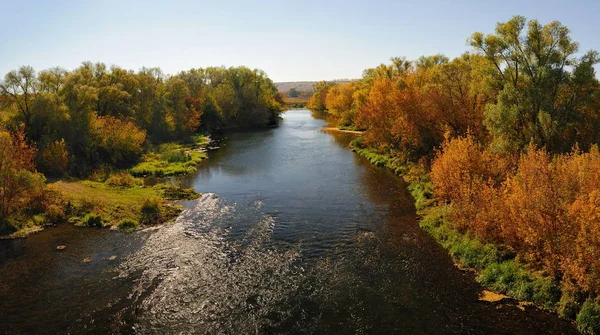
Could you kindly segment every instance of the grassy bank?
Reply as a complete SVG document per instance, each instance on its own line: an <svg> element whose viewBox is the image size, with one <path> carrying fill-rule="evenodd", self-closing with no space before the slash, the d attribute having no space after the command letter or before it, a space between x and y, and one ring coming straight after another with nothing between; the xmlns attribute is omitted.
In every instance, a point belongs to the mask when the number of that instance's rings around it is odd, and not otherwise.
<svg viewBox="0 0 600 335"><path fill-rule="evenodd" d="M205 147L209 143L209 138L205 136L200 135L191 137L189 141L181 143L168 143L160 145L144 155L141 162L130 169L131 174L138 177L154 176L159 177L182 175L196 171L202 161L207 158Z"/></svg>
<svg viewBox="0 0 600 335"><path fill-rule="evenodd" d="M60 181L50 185L62 193L66 202L65 211L66 219L71 223L83 226L108 227L115 229L134 230L140 225L144 225L168 222L177 217L181 211L180 207L173 204L172 200L198 198L198 194L192 190L183 188L173 185L159 184L153 187L143 187L136 183L132 185L113 185L108 178L107 182L81 181L68 182Z"/></svg>
<svg viewBox="0 0 600 335"><path fill-rule="evenodd" d="M193 190L170 184L159 184L153 187L144 187L141 176L153 176L162 177L179 175L194 172L207 156L205 148L209 141L209 137L197 135L184 142L162 144L145 154L142 161L128 171L110 173L110 170L101 169L91 175L88 180L58 181L47 184L46 198L52 200L44 200L43 210L24 213L20 216L11 218L12 231L2 232L1 238L20 238L42 230L44 226L65 222L82 226L105 227L129 231L136 230L139 226L172 221L182 210L174 204L173 200L192 199L200 196Z"/></svg>
<svg viewBox="0 0 600 335"><path fill-rule="evenodd" d="M408 188L415 200L415 205L420 217L419 226L425 230L441 245L446 249L460 269L472 271L476 274L475 279L485 288L492 291L505 294L519 301L519 308L532 304L540 308L556 312L562 317L575 320L578 328L583 334L600 334L600 305L589 298L585 299L575 292L561 288L558 280L530 268L509 248L477 240L467 232L457 230L449 217L452 205L435 203L433 192L433 186L426 171L422 166L395 158L389 155L379 153L370 148L361 147L361 141L353 141L352 150L365 157L374 165L388 168L408 182Z"/></svg>

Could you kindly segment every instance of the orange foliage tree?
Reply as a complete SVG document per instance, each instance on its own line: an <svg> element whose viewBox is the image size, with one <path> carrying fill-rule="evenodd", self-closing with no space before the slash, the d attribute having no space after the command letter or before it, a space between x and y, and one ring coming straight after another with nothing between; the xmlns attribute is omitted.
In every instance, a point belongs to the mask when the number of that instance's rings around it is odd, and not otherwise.
<svg viewBox="0 0 600 335"><path fill-rule="evenodd" d="M140 156L143 150L143 145L146 139L146 131L138 128L131 120L125 119L121 119L109 116L98 117L95 121L95 131L96 143L100 153L103 162L107 162L118 167L123 167L135 162Z"/></svg>
<svg viewBox="0 0 600 335"><path fill-rule="evenodd" d="M327 91L325 99L325 106L328 111L339 118L339 123L346 126L352 125L354 122L354 117L355 111L353 108L354 101L353 96L355 89L355 84L351 82L333 86Z"/></svg>
<svg viewBox="0 0 600 335"><path fill-rule="evenodd" d="M27 144L25 140L24 127L21 127L18 131L11 133L0 129L0 230L3 229L3 224L14 212L28 208L29 201L41 193L45 189L44 178L41 174L36 172L33 160L35 156L35 149Z"/></svg>
<svg viewBox="0 0 600 335"><path fill-rule="evenodd" d="M64 139L59 140L61 141L55 141L47 145L42 151L42 153L38 163L40 170L46 173L54 175L62 175L66 173L68 168L69 158L67 148Z"/></svg>
<svg viewBox="0 0 600 335"><path fill-rule="evenodd" d="M537 149L532 145L516 160L491 153L476 142L472 136L453 139L443 145L432 164L431 176L438 202L451 204L450 215L453 223L464 232L468 232L485 241L509 245L530 264L562 280L565 285L573 285L593 294L600 294L600 153L596 146L589 153L582 153L576 149L569 154L553 156L543 149Z"/></svg>

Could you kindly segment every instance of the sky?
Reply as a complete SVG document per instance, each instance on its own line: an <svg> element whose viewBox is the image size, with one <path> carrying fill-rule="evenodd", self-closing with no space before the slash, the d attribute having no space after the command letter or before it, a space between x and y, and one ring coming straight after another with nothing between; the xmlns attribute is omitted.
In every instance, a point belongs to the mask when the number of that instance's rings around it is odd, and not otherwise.
<svg viewBox="0 0 600 335"><path fill-rule="evenodd" d="M516 14L545 23L556 20L570 28L572 38L580 43L580 55L591 49L600 50L600 0L555 1L551 0L475 0L415 1L345 0L243 1L239 0L187 1L152 1L102 0L52 1L0 0L0 76L23 65L32 65L37 71L57 66L72 70L85 61L100 62L138 71L142 67L159 67L168 75L192 68L215 66L245 66L264 70L274 81L311 81L361 77L362 70L388 62L391 57L404 56L410 59L440 53L452 58L470 50L465 40L474 32L492 33L497 22L504 22Z"/></svg>

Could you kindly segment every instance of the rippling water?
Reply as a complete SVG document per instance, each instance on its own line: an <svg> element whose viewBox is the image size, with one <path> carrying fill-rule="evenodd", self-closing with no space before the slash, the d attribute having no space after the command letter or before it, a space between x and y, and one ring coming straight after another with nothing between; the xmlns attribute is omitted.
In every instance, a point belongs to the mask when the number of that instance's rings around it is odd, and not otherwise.
<svg viewBox="0 0 600 335"><path fill-rule="evenodd" d="M510 304L494 305L477 301L480 288L471 275L455 268L445 251L418 227L413 202L402 181L385 170L373 167L348 149L352 134L324 134L322 117L307 110L287 111L281 127L264 130L226 133L220 149L210 153L210 157L198 172L184 179L184 183L204 193L201 199L186 203L186 211L173 223L129 234L104 230L78 228L66 225L50 229L24 240L0 241L0 333L34 333L241 334L286 333L301 334L324 333L408 333L412 334L455 333L491 334L575 333L573 325L551 314L533 309L522 311ZM68 245L64 251L56 251L56 245ZM83 263L82 258L90 258L93 262Z"/></svg>
<svg viewBox="0 0 600 335"><path fill-rule="evenodd" d="M172 225L153 234L136 254L122 263L118 270L120 276L127 277L138 272L143 273L133 288L133 300L141 299L140 308L142 312L134 329L140 333L194 332L203 333L217 333L221 331L236 333L252 332L277 326L288 317L288 310L293 307L286 300L297 291L302 280L302 267L294 263L300 258L298 252L293 250L281 251L272 249L267 246L274 224L274 218L259 213L260 205L254 204L245 210L242 216L235 206L227 206L216 195L207 194L192 208L188 210ZM253 221L249 229L240 240L229 240L230 229L222 227L249 220Z"/></svg>

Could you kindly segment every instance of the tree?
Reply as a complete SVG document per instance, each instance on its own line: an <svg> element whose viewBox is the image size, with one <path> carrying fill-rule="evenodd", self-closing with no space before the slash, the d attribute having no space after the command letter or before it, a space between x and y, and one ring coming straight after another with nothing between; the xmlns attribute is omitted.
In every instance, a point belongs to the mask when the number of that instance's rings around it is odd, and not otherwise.
<svg viewBox="0 0 600 335"><path fill-rule="evenodd" d="M35 149L26 143L25 136L24 127L13 133L4 130L0 130L0 230L4 230L4 226L7 222L8 218L17 211L27 209L29 199L40 193L45 188L44 177L36 172L33 160L35 156Z"/></svg>
<svg viewBox="0 0 600 335"><path fill-rule="evenodd" d="M27 130L29 129L31 123L32 113L31 107L38 88L38 81L34 69L30 66L23 66L17 71L13 70L6 75L3 82L0 83L0 94L9 97L8 102L16 105L18 111Z"/></svg>
<svg viewBox="0 0 600 335"><path fill-rule="evenodd" d="M504 151L518 151L531 142L555 151L569 150L578 138L571 138L566 141L560 136L569 130L573 120L581 120L582 116L578 109L579 105L590 98L591 91L580 91L579 87L592 85L598 81L588 73L593 71L592 65L598 62L598 54L592 50L579 59L573 56L578 50L578 43L571 41L569 29L556 21L542 26L537 20L527 21L523 16L516 16L506 22L497 24L495 33L486 36L478 32L473 34L469 41L476 51L492 62L496 69L496 75L503 86L496 103L489 105L485 113L485 123L493 137L496 149ZM588 75L577 75L586 71ZM572 73L567 70L573 68Z"/></svg>
<svg viewBox="0 0 600 335"><path fill-rule="evenodd" d="M352 82L333 86L327 91L325 102L326 109L332 114L339 118L339 123L343 125L352 125L354 122L354 118L356 110L353 107L354 101L353 97L355 86Z"/></svg>
<svg viewBox="0 0 600 335"><path fill-rule="evenodd" d="M93 125L94 129L94 138L100 158L101 162L107 163L113 166L123 168L135 163L141 155L143 150L143 145L146 139L146 131L138 129L131 120L125 120L109 116L95 118Z"/></svg>
<svg viewBox="0 0 600 335"><path fill-rule="evenodd" d="M181 78L173 77L166 81L166 92L165 96L167 100L168 112L173 124L174 134L176 138L183 138L190 135L197 130L200 124L201 111L198 110L199 104L192 99L188 86Z"/></svg>
<svg viewBox="0 0 600 335"><path fill-rule="evenodd" d="M294 98L300 96L301 92L296 88L292 88L287 92L287 96L290 97Z"/></svg>
<svg viewBox="0 0 600 335"><path fill-rule="evenodd" d="M67 172L69 160L67 148L64 139L61 139L48 144L42 151L41 156L38 161L39 161L38 165L41 171L49 175L62 176Z"/></svg>
<svg viewBox="0 0 600 335"><path fill-rule="evenodd" d="M319 110L326 110L325 101L328 91L331 87L337 85L333 82L321 81L313 84L313 91L314 91L313 95L310 99L307 106L312 109Z"/></svg>

